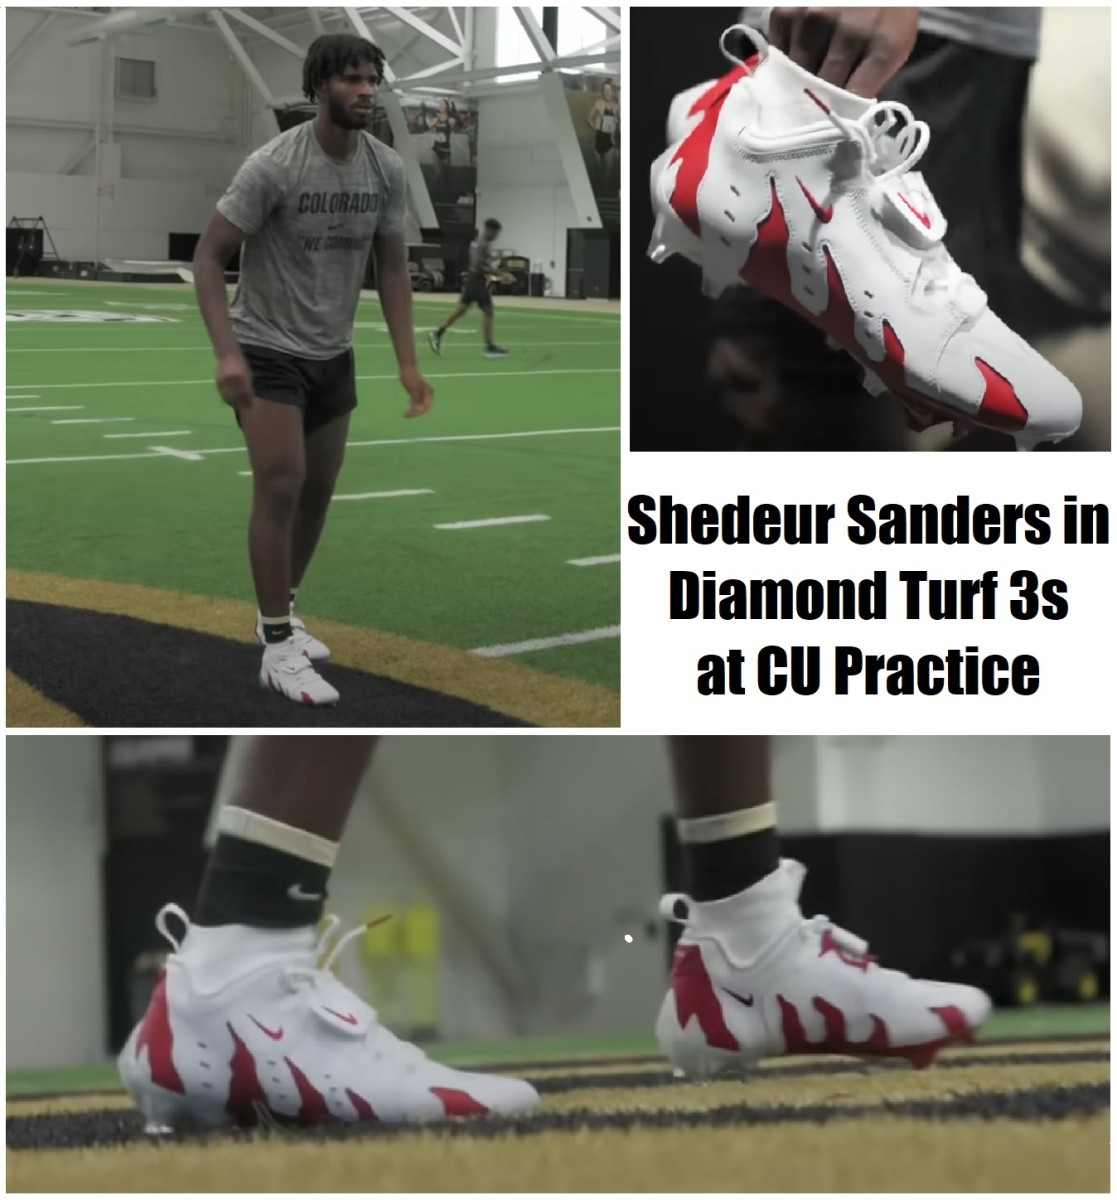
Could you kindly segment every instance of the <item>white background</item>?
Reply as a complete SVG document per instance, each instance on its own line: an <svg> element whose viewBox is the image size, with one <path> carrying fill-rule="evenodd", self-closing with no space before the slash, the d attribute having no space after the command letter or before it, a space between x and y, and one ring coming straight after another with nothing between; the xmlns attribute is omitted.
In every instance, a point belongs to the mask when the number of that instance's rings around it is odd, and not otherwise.
<svg viewBox="0 0 1117 1200"><path fill-rule="evenodd" d="M1107 733L1111 730L1114 584L1113 547L1062 545L1063 496L1108 504L1113 519L1113 462L1107 454L956 454L704 454L627 454L622 475L622 722L627 731L690 733L892 732ZM706 571L739 578L861 578L880 568L890 572L887 621L668 620L670 570ZM723 505L749 494L753 504L832 503L837 507L828 546L742 545L638 546L628 539L627 499L636 493L670 493L676 502ZM849 696L837 697L832 688L835 645L858 645L864 653L938 654L976 644L983 654L1030 654L1040 659L1040 689L1035 696L864 696L854 680ZM860 492L884 503L948 503L967 493L974 504L1046 503L1055 535L1048 545L855 546L847 538L846 500ZM996 621L905 620L900 570L925 570L933 577L975 578L991 568L1000 572ZM767 645L819 645L822 649L823 688L814 696L763 696L755 686L756 651ZM1008 613L1009 577L1018 568L1067 582L1070 611L1065 621L1016 621ZM747 654L745 696L702 697L696 689L698 657L737 648Z"/></svg>

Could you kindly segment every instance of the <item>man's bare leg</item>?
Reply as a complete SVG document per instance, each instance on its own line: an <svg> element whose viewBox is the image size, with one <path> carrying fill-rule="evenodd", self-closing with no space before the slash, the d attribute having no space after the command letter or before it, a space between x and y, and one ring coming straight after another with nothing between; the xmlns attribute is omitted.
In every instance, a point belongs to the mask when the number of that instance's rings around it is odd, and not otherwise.
<svg viewBox="0 0 1117 1200"><path fill-rule="evenodd" d="M305 455L302 410L295 406L256 398L252 404L239 413L253 474L253 499L248 538L251 567L266 641L279 642L290 636L289 610L292 573L291 551L297 509L305 478Z"/></svg>
<svg viewBox="0 0 1117 1200"><path fill-rule="evenodd" d="M735 895L776 871L779 861L775 806L770 795L770 745L768 737L740 736L677 736L670 741L676 784L677 829L682 848L687 886L695 901L712 901Z"/></svg>
<svg viewBox="0 0 1117 1200"><path fill-rule="evenodd" d="M459 304L452 313L438 328L438 336L442 335L459 320L466 315L470 307L464 304Z"/></svg>
<svg viewBox="0 0 1117 1200"><path fill-rule="evenodd" d="M291 602L302 581L319 542L345 454L350 418L345 414L314 430L305 438L305 479L296 510L291 553Z"/></svg>
<svg viewBox="0 0 1117 1200"><path fill-rule="evenodd" d="M275 930L313 926L321 919L330 876L344 828L377 739L370 736L323 736L279 735L251 738L239 766L230 801L220 813L217 838L204 875L195 910L197 926L236 925Z"/></svg>

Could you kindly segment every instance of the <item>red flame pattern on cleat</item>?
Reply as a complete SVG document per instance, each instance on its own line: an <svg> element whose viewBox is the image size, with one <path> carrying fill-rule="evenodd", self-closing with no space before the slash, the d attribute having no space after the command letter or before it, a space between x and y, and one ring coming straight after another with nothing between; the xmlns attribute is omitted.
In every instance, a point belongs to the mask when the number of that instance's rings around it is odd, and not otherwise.
<svg viewBox="0 0 1117 1200"><path fill-rule="evenodd" d="M681 163L670 202L677 215L696 236L701 236L701 226L697 208L697 193L708 167L710 152L720 113L730 89L760 61L759 54L746 63L735 68L710 87L691 107L688 116L704 113L701 122L682 142L671 161Z"/></svg>
<svg viewBox="0 0 1117 1200"><path fill-rule="evenodd" d="M822 997L813 997L812 1006L823 1018L825 1033L821 1041L809 1041L796 1006L782 996L777 996L787 1054L835 1054L862 1057L899 1057L907 1059L917 1068L929 1066L943 1047L965 1038L969 1030L963 1013L955 1006L930 1009L941 1019L946 1031L942 1037L910 1046L892 1045L886 1022L871 1013L872 1030L867 1039L858 1043L848 1038L845 1012Z"/></svg>
<svg viewBox="0 0 1117 1200"><path fill-rule="evenodd" d="M1014 432L1024 429L1027 423L1028 415L1009 381L980 358L975 358L975 363L985 380L986 388L980 408L980 418L984 424L1009 432Z"/></svg>
<svg viewBox="0 0 1117 1200"><path fill-rule="evenodd" d="M334 1119L326 1104L324 1097L315 1089L301 1069L288 1057L284 1060L295 1082L300 1098L300 1109L296 1119L299 1125L310 1126L329 1122Z"/></svg>
<svg viewBox="0 0 1117 1200"><path fill-rule="evenodd" d="M773 177L769 181L772 208L758 225L756 239L740 275L744 282L766 293L834 338L862 366L876 375L886 388L927 424L944 417L957 418L959 414L938 400L915 389L906 379L904 346L889 320L882 321L882 335L885 354L883 361L872 361L855 337L856 320L844 283L828 246L822 246L827 268L827 308L820 314L811 313L796 300L791 289L791 275L788 254L790 232ZM980 359L974 360L987 383L978 421L1011 432L1026 427L1028 416L1010 383Z"/></svg>
<svg viewBox="0 0 1117 1200"><path fill-rule="evenodd" d="M441 1087L430 1087L430 1092L436 1096L442 1103L447 1116L458 1117L481 1115L488 1113L489 1109L464 1091Z"/></svg>
<svg viewBox="0 0 1117 1200"><path fill-rule="evenodd" d="M166 991L165 972L159 978L135 1044L135 1054L138 1059L142 1049L147 1047L149 1055L149 1065L152 1083L169 1091L184 1093L186 1089L173 1063L173 1034L171 1029Z"/></svg>
<svg viewBox="0 0 1117 1200"><path fill-rule="evenodd" d="M359 1119L363 1121L374 1122L380 1120L367 1100L352 1090L347 1088L346 1094L358 1115Z"/></svg>
<svg viewBox="0 0 1117 1200"><path fill-rule="evenodd" d="M268 1108L267 1098L258 1076L253 1056L230 1024L228 1028L234 1043L233 1055L230 1063L231 1075L226 1109L236 1124L243 1126L256 1125L256 1104Z"/></svg>
<svg viewBox="0 0 1117 1200"><path fill-rule="evenodd" d="M671 987L675 1000L677 1020L683 1030L692 1016L696 1016L709 1046L732 1051L740 1050L739 1043L726 1025L722 1009L702 959L699 947L695 944L684 945L680 942L675 951L671 980Z"/></svg>

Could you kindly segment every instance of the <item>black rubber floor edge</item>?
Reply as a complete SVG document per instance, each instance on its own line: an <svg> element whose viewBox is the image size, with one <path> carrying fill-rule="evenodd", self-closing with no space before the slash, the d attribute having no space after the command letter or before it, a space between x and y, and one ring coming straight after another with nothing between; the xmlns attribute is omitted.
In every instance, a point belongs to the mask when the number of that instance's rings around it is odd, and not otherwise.
<svg viewBox="0 0 1117 1200"><path fill-rule="evenodd" d="M26 601L7 601L8 670L92 727L345 727L519 727L526 723L470 701L356 670L325 663L321 674L341 692L340 704L326 709L300 705L262 689L258 682L260 650L254 646L219 637L127 617Z"/></svg>
<svg viewBox="0 0 1117 1200"><path fill-rule="evenodd" d="M626 1072L560 1076L534 1080L532 1085L542 1094L558 1094L586 1089L603 1088L650 1088L686 1083L686 1079L678 1079L667 1069L662 1071ZM755 1068L744 1076L744 1082L756 1082L813 1077L835 1077L887 1073L910 1072L911 1066L903 1061L888 1062L822 1061L818 1063L795 1064L776 1069ZM990 1055L960 1055L937 1061L936 1070L946 1070L979 1066L1012 1066L1063 1065L1110 1062L1109 1053L1079 1051L1046 1054Z"/></svg>
<svg viewBox="0 0 1117 1200"><path fill-rule="evenodd" d="M728 1105L701 1111L588 1112L548 1113L516 1118L490 1116L432 1124L423 1129L448 1137L497 1138L507 1136L521 1137L556 1132L659 1130L681 1128L760 1127L780 1124L813 1125L889 1117L928 1120L974 1120L1051 1121L1094 1116L1109 1110L1109 1083L1090 1083L862 1105ZM76 1114L8 1118L8 1146L10 1150L81 1149L131 1145L144 1142L191 1144L205 1139L187 1134L153 1140L143 1133L142 1117L134 1111L99 1111ZM235 1133L217 1136L224 1140L276 1136L322 1141L337 1141L414 1136L414 1127L340 1124L281 1134Z"/></svg>
<svg viewBox="0 0 1117 1200"><path fill-rule="evenodd" d="M644 1061L660 1070L622 1071L561 1075L533 1079L533 1086L542 1094L557 1094L586 1089L618 1087L628 1088L655 1087L687 1082L676 1078L660 1056L643 1060L624 1060L624 1065L632 1066ZM1098 1064L1110 1062L1109 1051L1050 1051L995 1054L958 1053L938 1060L935 1070L966 1068L978 1066L1022 1066ZM911 1066L901 1060L870 1062L827 1058L812 1062L787 1065L778 1068L761 1066L748 1073L747 1079L754 1082L817 1076L821 1077L909 1071ZM9 1102L53 1101L70 1097L110 1099L122 1095L121 1091L101 1088L82 1092L49 1092L16 1094L8 1097ZM523 1064L484 1068L484 1073L521 1074L530 1078L540 1064ZM607 1065L611 1060L594 1060L580 1063L554 1064L561 1069L576 1069L587 1066Z"/></svg>

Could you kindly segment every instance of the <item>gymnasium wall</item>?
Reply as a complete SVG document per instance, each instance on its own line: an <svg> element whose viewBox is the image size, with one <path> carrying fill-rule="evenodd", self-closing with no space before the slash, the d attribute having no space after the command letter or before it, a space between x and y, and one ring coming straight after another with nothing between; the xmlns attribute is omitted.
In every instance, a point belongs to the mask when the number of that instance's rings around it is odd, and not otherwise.
<svg viewBox="0 0 1117 1200"><path fill-rule="evenodd" d="M551 280L551 296L565 296L567 228L578 227L578 219L555 141L548 134L548 118L539 92L514 85L508 95L487 95L480 100L478 134L478 218L497 217L502 223L501 246L530 258L533 272L539 270Z"/></svg>
<svg viewBox="0 0 1117 1200"><path fill-rule="evenodd" d="M111 42L69 46L65 38L91 18L90 13L63 14L31 9L6 9L7 41L10 49L49 16L50 20L16 57L7 76L7 167L6 218L44 216L61 258L92 260L97 247L102 257L166 258L168 232L200 232L232 170L243 156L242 112L245 84L240 71L213 32L165 26L119 36ZM156 61L157 100L115 99L112 55ZM104 141L111 126L115 145L102 147L100 213L101 238L96 235L95 127L100 114Z"/></svg>
<svg viewBox="0 0 1117 1200"><path fill-rule="evenodd" d="M103 1038L105 1019L104 950L100 868L103 834L103 793L100 769L101 737L13 737L8 739L6 800L7 1068L69 1066L101 1061L105 1056Z"/></svg>

